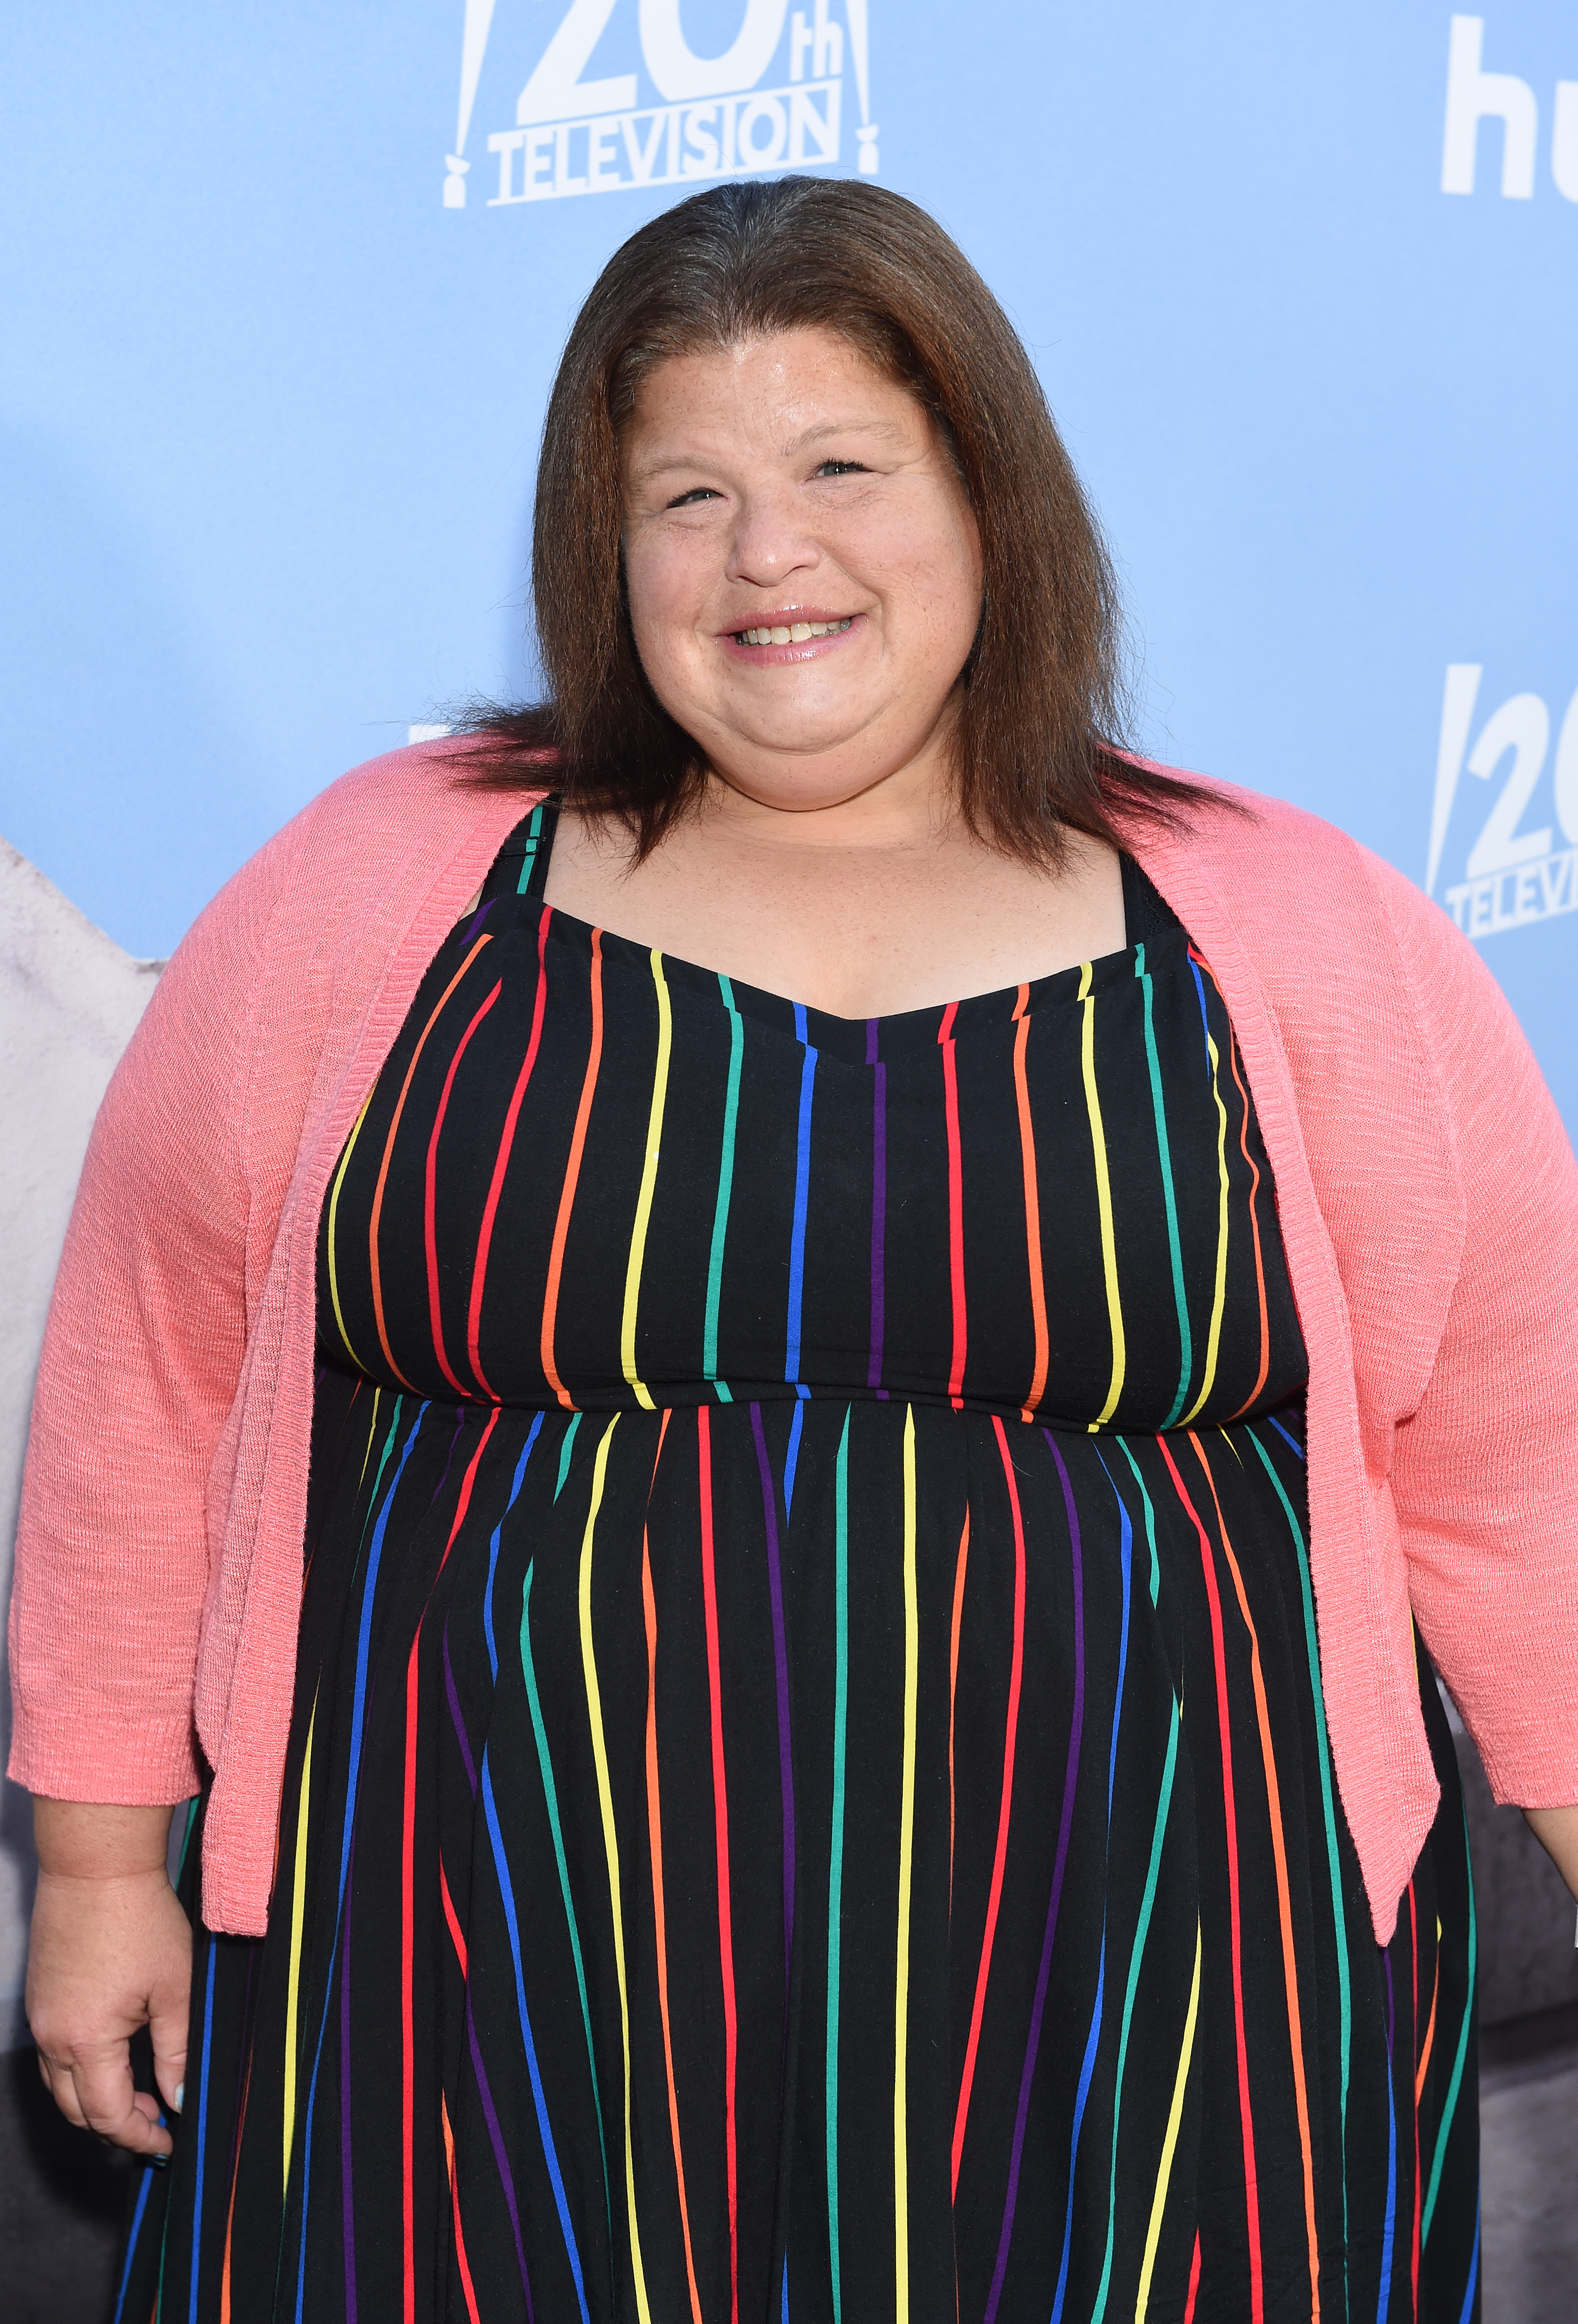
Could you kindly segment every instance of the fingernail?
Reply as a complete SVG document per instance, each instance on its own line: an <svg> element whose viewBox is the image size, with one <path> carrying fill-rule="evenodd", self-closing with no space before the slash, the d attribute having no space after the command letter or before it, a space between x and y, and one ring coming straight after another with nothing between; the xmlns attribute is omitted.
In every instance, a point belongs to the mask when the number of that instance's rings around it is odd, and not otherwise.
<svg viewBox="0 0 1578 2324"><path fill-rule="evenodd" d="M161 2170L167 2168L171 2158L166 2153L151 2154L147 2158L150 2167Z"/></svg>
<svg viewBox="0 0 1578 2324"><path fill-rule="evenodd" d="M184 2106L184 2080L178 2088L174 2097L173 2102L175 2108L179 2113Z"/></svg>

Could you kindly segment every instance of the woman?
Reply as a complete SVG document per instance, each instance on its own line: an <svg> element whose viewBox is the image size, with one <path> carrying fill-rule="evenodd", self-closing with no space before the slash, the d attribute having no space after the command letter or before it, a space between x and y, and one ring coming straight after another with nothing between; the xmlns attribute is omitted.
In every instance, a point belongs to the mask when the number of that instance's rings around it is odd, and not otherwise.
<svg viewBox="0 0 1578 2324"><path fill-rule="evenodd" d="M45 2074L68 2113L148 2156L120 2304L124 2318L908 2319L1469 2317L1478 2302L1472 1912L1457 1779L1427 1645L1475 1730L1493 1777L1578 1874L1578 1647L1571 1575L1573 1163L1523 1043L1476 956L1402 879L1313 818L1117 754L1113 591L1102 550L1022 347L958 250L913 206L867 185L794 180L710 190L644 227L611 261L573 329L549 410L537 504L535 587L551 704L374 763L328 791L237 877L182 945L106 1100L83 1182L41 1372L16 1587L17 1775L37 1793L41 1877L29 2005ZM192 1794L179 1880L193 1932L163 1874L168 1803ZM133 2095L126 2037L146 2019L160 2094Z"/></svg>

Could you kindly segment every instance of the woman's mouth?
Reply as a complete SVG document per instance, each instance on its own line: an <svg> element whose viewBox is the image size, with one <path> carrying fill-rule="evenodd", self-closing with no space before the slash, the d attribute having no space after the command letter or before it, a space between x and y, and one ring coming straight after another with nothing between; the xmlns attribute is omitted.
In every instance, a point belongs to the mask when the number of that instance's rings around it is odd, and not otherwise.
<svg viewBox="0 0 1578 2324"><path fill-rule="evenodd" d="M750 647L779 646L802 643L839 633L850 628L854 616L829 622L804 622L754 626L730 634L736 643Z"/></svg>

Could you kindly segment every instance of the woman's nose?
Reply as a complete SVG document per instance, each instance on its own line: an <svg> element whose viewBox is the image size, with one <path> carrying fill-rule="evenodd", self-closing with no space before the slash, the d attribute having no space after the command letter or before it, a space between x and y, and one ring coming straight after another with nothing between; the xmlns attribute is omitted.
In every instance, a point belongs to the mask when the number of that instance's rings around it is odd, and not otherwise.
<svg viewBox="0 0 1578 2324"><path fill-rule="evenodd" d="M747 495L739 504L729 546L729 578L769 587L781 584L787 575L803 573L821 562L824 551L788 493L768 492Z"/></svg>

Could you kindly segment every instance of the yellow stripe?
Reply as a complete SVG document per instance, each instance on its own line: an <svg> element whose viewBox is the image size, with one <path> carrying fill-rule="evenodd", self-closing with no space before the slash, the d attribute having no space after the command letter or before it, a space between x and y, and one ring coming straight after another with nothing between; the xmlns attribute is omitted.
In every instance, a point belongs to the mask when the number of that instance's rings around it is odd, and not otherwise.
<svg viewBox="0 0 1578 2324"><path fill-rule="evenodd" d="M1181 2052L1161 2155L1159 2175L1148 2229L1135 2309L1136 2324L1143 2324L1180 2123L1197 2025L1201 1975L1201 1933L1197 1920L1195 1964Z"/></svg>
<svg viewBox="0 0 1578 2324"><path fill-rule="evenodd" d="M641 2324L651 2324L637 2214L632 2143L632 2067L619 1854L592 1635L591 1592L594 1529L603 1494L610 1443L619 1416L615 1413L601 1438L595 1456L589 1511L583 1540L579 1582L580 1637L593 1756L610 1880L612 1924L623 2048L625 2179L632 2265Z"/></svg>
<svg viewBox="0 0 1578 2324"><path fill-rule="evenodd" d="M669 996L662 968L662 953L655 948L649 954L658 1010L658 1041L644 1165L636 1210L627 1272L621 1333L621 1359L624 1376L644 1409L656 1409L650 1392L637 1375L635 1341L638 1292L659 1157L671 1047L671 1011Z"/></svg>
<svg viewBox="0 0 1578 2324"><path fill-rule="evenodd" d="M342 1311L338 1289L336 1259L336 1232L337 1207L343 1184L361 1130L371 1104L373 1093L370 1092L356 1117L333 1183L329 1205L327 1237L327 1261L332 1300L336 1323L348 1353L358 1370L365 1370L350 1343Z"/></svg>
<svg viewBox="0 0 1578 2324"><path fill-rule="evenodd" d="M316 1692L301 1770L292 1878L292 1901L284 2063L283 2183L288 2193L296 2110L297 2060L300 1968L304 1925L307 1850L306 1840L316 1713Z"/></svg>
<svg viewBox="0 0 1578 2324"><path fill-rule="evenodd" d="M913 1410L907 1406L903 1451L904 1643L904 1695L895 1996L895 2061L894 2104L896 2324L909 2324L908 2167L906 2104L907 2057L907 1976L910 1942L918 1681L918 1609L916 1549L916 1490Z"/></svg>
<svg viewBox="0 0 1578 2324"><path fill-rule="evenodd" d="M1113 1367L1107 1399L1091 1428L1099 1428L1110 1418L1119 1400L1126 1368L1126 1348L1116 1264L1112 1199L1106 1144L1095 1069L1094 1048L1095 1001L1090 991L1093 966L1083 964L1078 997L1084 1003L1082 1032L1082 1072L1093 1146L1106 1286L1113 1353Z"/></svg>
<svg viewBox="0 0 1578 2324"><path fill-rule="evenodd" d="M381 1394L381 1387L375 1385L369 1427L368 1437L358 1482L358 1493L365 1479L366 1470L377 1435L380 1401Z"/></svg>
<svg viewBox="0 0 1578 2324"><path fill-rule="evenodd" d="M1202 1409L1214 1385L1225 1305L1229 1219L1229 1182L1226 1160L1227 1112L1219 1090L1219 1054L1214 1039L1208 1038L1207 1046L1213 1077L1213 1093L1218 1111L1219 1222L1214 1297L1202 1385L1195 1403L1178 1425L1188 1428Z"/></svg>

